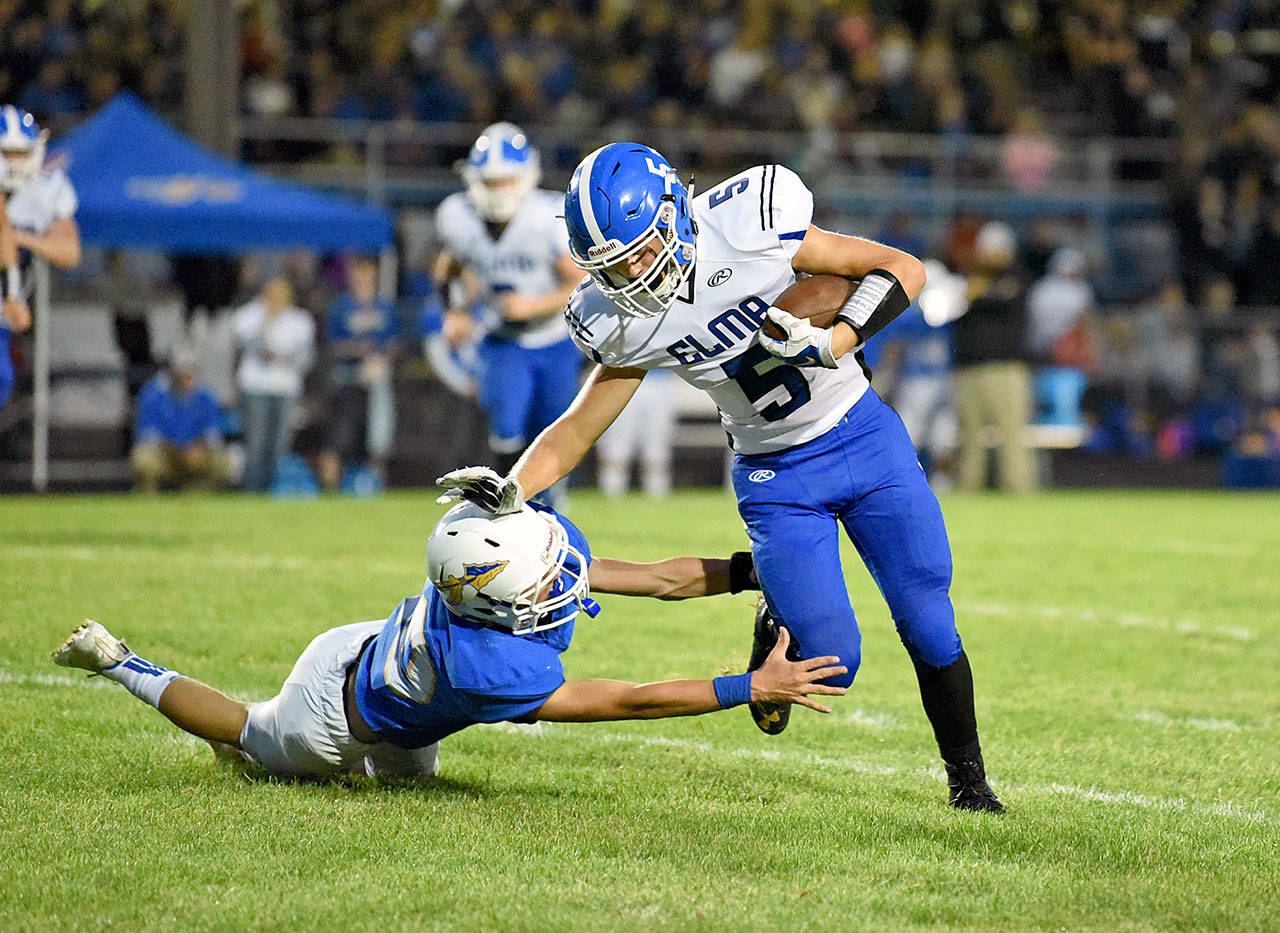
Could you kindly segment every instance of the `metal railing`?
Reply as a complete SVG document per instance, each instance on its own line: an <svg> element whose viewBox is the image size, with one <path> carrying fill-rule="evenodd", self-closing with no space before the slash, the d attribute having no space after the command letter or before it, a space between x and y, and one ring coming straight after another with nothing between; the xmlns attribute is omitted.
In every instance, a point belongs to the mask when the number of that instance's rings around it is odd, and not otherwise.
<svg viewBox="0 0 1280 933"><path fill-rule="evenodd" d="M1046 140L1053 154L1040 184L1019 183L1006 168L1006 137L877 132L807 133L742 129L648 128L630 126L624 132L659 149L681 169L715 180L756 163L779 162L797 167L817 193L837 208L944 210L981 205L992 211L1026 202L1064 211L1098 212L1126 206L1148 211L1159 209L1167 196L1159 179L1177 156L1177 144L1163 140L1104 138ZM376 203L432 204L459 186L453 166L484 128L478 124L249 117L239 123L244 149L251 161L278 176L356 194ZM526 127L542 152L547 184L563 186L576 162L591 150L617 137L616 127L545 125Z"/></svg>

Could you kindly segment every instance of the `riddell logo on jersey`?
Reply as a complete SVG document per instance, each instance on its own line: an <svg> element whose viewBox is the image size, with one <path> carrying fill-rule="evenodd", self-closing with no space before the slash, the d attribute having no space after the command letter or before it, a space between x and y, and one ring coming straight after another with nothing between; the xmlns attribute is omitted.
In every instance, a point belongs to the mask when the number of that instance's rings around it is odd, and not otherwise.
<svg viewBox="0 0 1280 933"><path fill-rule="evenodd" d="M728 268L723 268L714 273L708 280L708 287L716 287L728 281L732 275L732 270Z"/></svg>
<svg viewBox="0 0 1280 933"><path fill-rule="evenodd" d="M755 471L749 474L748 479L754 483L764 483L774 478L776 474L771 470L764 469Z"/></svg>

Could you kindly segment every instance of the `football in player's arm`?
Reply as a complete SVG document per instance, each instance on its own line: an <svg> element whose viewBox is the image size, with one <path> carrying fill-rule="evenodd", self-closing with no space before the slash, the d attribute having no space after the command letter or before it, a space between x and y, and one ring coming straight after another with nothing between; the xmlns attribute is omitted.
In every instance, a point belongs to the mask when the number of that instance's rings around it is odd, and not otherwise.
<svg viewBox="0 0 1280 933"><path fill-rule="evenodd" d="M478 722L519 721L585 722L700 715L751 701L797 703L828 713L815 696L844 694L844 689L818 682L847 671L835 656L796 661L787 658L787 632L759 670L738 676L639 684L605 679L565 680L558 655L568 647L578 611L600 612L590 592L676 600L758 588L750 555L742 551L728 559L678 557L651 563L592 557L580 530L550 509L526 506L500 517L466 503L455 507L438 523L428 542L428 581L422 595L405 599L388 620L343 626L318 635L298 661L277 698L246 706L201 683L139 658L100 624L87 619L53 654L57 664L88 669L120 683L183 729L281 776L320 777L353 772L398 776L435 774L439 740Z"/></svg>

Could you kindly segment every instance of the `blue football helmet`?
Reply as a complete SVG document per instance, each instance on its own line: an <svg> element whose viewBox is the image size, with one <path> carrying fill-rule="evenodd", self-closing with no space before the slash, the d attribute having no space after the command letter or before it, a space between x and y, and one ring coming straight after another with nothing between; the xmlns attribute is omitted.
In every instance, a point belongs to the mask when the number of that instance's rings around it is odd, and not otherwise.
<svg viewBox="0 0 1280 933"><path fill-rule="evenodd" d="M469 200L486 221L505 224L509 222L539 182L541 175L539 155L522 130L513 124L502 122L488 126L476 140L461 170Z"/></svg>
<svg viewBox="0 0 1280 933"><path fill-rule="evenodd" d="M0 188L10 192L18 190L33 181L43 166L47 132L41 131L32 115L21 108L10 105L0 106L0 151L3 155L3 165L0 169Z"/></svg>
<svg viewBox="0 0 1280 933"><path fill-rule="evenodd" d="M639 317L651 317L667 311L692 272L696 256L695 229L688 192L668 162L652 148L636 143L613 143L588 155L575 170L566 193L565 213L573 262L591 275L602 292L625 313ZM619 271L619 265L646 248L656 234L662 243L656 259L637 278L629 279Z"/></svg>

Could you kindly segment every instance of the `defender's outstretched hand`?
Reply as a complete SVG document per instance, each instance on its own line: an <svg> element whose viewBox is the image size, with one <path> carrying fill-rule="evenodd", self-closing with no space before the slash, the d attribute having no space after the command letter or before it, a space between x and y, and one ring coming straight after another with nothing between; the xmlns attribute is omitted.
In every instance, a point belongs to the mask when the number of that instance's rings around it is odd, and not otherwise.
<svg viewBox="0 0 1280 933"><path fill-rule="evenodd" d="M510 477L502 477L489 467L465 467L448 473L436 479L437 484L447 491L436 500L443 505L461 500L469 501L490 512L500 515L519 511L524 501L523 492L518 481Z"/></svg>
<svg viewBox="0 0 1280 933"><path fill-rule="evenodd" d="M787 629L782 627L776 644L761 667L754 672L751 679L751 702L784 703L799 704L823 713L831 713L831 708L808 698L813 694L838 696L846 694L847 688L817 683L819 681L846 673L848 669L839 663L839 657L829 656L793 661L787 660L786 653L791 640Z"/></svg>

